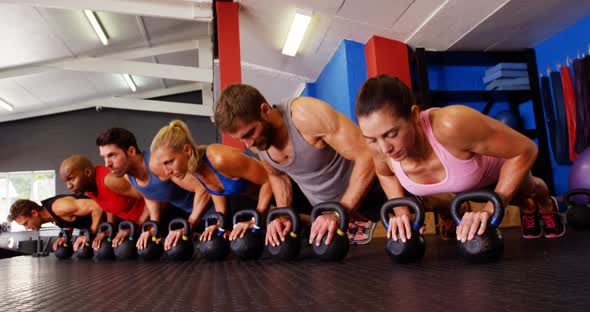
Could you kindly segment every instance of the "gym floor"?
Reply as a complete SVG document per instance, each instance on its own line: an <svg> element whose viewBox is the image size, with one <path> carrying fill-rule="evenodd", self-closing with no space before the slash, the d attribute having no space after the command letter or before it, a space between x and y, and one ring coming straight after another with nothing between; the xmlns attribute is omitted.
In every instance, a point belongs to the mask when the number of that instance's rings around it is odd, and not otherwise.
<svg viewBox="0 0 590 312"><path fill-rule="evenodd" d="M438 311L461 310L479 311L506 310L546 311L550 310L587 311L590 304L585 275L590 258L588 243L590 232L575 232L571 229L563 238L551 240L546 239L528 240L520 239L518 229L507 229L503 231L505 241L504 259L497 263L482 265L466 264L457 254L454 242L443 241L433 235L427 235L427 252L421 264L398 265L391 262L384 250L384 238L376 239L369 245L352 247L346 259L340 263L324 263L312 258L311 248L304 248L299 261L288 263L275 262L266 255L258 262L241 262L232 258L222 263L210 263L198 257L189 262L179 263L163 261L158 263L132 262L104 262L82 261L75 259L59 261L53 255L43 258L17 257L0 260L0 311L223 311L347 311L434 310Z"/></svg>

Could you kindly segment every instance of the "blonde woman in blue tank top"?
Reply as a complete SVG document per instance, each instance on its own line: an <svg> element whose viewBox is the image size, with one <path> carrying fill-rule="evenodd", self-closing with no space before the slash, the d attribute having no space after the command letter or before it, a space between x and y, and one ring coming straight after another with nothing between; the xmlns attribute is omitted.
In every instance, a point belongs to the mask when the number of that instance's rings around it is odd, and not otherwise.
<svg viewBox="0 0 590 312"><path fill-rule="evenodd" d="M203 187L211 194L216 211L220 212L227 216L228 209L227 196L237 195L254 194L258 193L258 201L256 209L264 216L268 209L272 198L272 191L269 184L267 172L257 160L247 156L237 149L226 145L218 144L213 144L206 146L197 146L186 124L179 120L173 120L167 125L163 127L153 139L151 147L152 158L149 165L156 172L163 174L184 189L193 190L199 187ZM253 222L239 222L229 235L230 240L243 236L247 230L253 226ZM202 240L210 240L212 236L218 229L218 225L214 224L205 229L200 238ZM198 212L198 218L202 218L205 211Z"/></svg>

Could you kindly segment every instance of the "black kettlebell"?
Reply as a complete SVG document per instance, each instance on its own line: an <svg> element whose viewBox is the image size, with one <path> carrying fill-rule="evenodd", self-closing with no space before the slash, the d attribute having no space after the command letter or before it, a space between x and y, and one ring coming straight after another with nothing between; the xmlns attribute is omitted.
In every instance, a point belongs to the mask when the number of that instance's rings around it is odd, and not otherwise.
<svg viewBox="0 0 590 312"><path fill-rule="evenodd" d="M181 218L177 218L172 220L169 224L169 232L173 231L173 226L177 225L181 225L184 230L182 237L178 240L177 244L167 251L168 258L175 261L186 261L191 260L194 252L194 245L192 240L190 236L190 226L187 221Z"/></svg>
<svg viewBox="0 0 590 312"><path fill-rule="evenodd" d="M313 251L321 260L328 261L339 261L345 258L349 250L350 243L347 234L349 218L344 208L337 202L323 202L314 207L311 214L311 220L312 224L319 215L323 212L335 212L338 214L339 222L338 228L329 245L325 245L326 236L323 237L319 246L316 245L315 240L312 244Z"/></svg>
<svg viewBox="0 0 590 312"><path fill-rule="evenodd" d="M489 191L480 191L482 190L458 194L451 202L451 214L457 225L461 222L460 212L462 203L469 200L489 201L493 204L494 212L488 221L488 225L483 235L475 235L473 239L469 240L464 243L460 241L457 242L460 254L469 262L476 263L485 263L499 260L503 252L504 248L503 238L501 233L497 227L498 227L502 220L504 215L504 209L502 199L496 193Z"/></svg>
<svg viewBox="0 0 590 312"><path fill-rule="evenodd" d="M108 222L102 222L99 227L98 234L103 232L108 231L108 236L102 241L99 249L95 253L95 259L100 260L115 260L116 258L112 245L113 234L113 225Z"/></svg>
<svg viewBox="0 0 590 312"><path fill-rule="evenodd" d="M59 244L57 249L54 253L57 258L62 260L69 259L73 254L73 248L70 241L71 237L69 232L65 230L62 229L59 233L58 237L63 237L66 239L60 244Z"/></svg>
<svg viewBox="0 0 590 312"><path fill-rule="evenodd" d="M282 260L291 260L298 257L301 249L301 244L299 236L300 232L300 220L297 214L292 209L286 208L277 208L279 209L274 209L268 214L266 222L267 226L273 220L277 217L282 215L286 215L290 217L292 224L291 231L278 246L272 246L270 243L267 248L271 255Z"/></svg>
<svg viewBox="0 0 590 312"><path fill-rule="evenodd" d="M264 237L263 232L261 229L262 223L262 218L259 212L255 210L243 210L236 213L233 218L233 225L235 226L238 222L239 218L243 216L249 216L253 217L255 222L253 228L245 233L243 238L239 237L230 242L230 246L232 253L240 259L243 260L255 260L261 257L264 250Z"/></svg>
<svg viewBox="0 0 590 312"><path fill-rule="evenodd" d="M412 237L404 243L400 238L396 241L391 238L387 239L385 248L392 260L396 261L398 263L405 263L416 262L422 259L425 253L425 242L424 238L419 232L422 227L423 227L425 214L423 209L416 199L411 197L403 197L387 201L381 208L381 219L387 231L389 224L389 213L393 207L406 206L415 214L415 218L412 222Z"/></svg>
<svg viewBox="0 0 590 312"><path fill-rule="evenodd" d="M124 239L123 242L114 249L115 254L118 260L133 260L137 258L138 254L137 252L135 232L136 232L136 226L133 222L129 221L121 221L118 227L119 231L123 229L128 228L131 232L129 236Z"/></svg>
<svg viewBox="0 0 590 312"><path fill-rule="evenodd" d="M81 229L79 232L79 236L85 235L85 240L83 246L82 246L76 251L76 255L78 259L89 259L93 258L94 254L94 251L92 247L92 243L90 233L91 232L87 229Z"/></svg>
<svg viewBox="0 0 590 312"><path fill-rule="evenodd" d="M159 260L162 255L164 250L162 244L158 243L159 229L158 224L153 221L146 221L142 226L142 232L147 231L150 225L154 231L154 235L150 235L146 246L144 249L138 250L138 255L144 260L148 261L152 261Z"/></svg>
<svg viewBox="0 0 590 312"><path fill-rule="evenodd" d="M576 229L586 229L590 228L590 204L580 204L575 202L572 197L576 195L586 195L590 197L590 189L574 189L567 192L564 196L565 201L568 209L567 214L567 224Z"/></svg>
<svg viewBox="0 0 590 312"><path fill-rule="evenodd" d="M207 241L201 241L199 247L200 253L204 255L207 260L212 261L221 261L225 259L228 255L230 251L230 244L229 240L223 237L225 232L224 225L224 216L220 213L215 213L208 216L205 221L205 226L208 227L211 225L210 222L212 219L219 223L219 227L217 233L213 234L211 239Z"/></svg>

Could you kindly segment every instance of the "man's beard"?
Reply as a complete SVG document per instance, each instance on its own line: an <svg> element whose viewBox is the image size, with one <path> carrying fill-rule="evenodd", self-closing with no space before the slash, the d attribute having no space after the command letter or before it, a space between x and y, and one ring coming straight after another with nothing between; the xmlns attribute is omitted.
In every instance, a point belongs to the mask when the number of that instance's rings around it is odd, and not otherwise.
<svg viewBox="0 0 590 312"><path fill-rule="evenodd" d="M256 141L254 146L257 150L261 150L261 151L269 149L272 143L272 141L274 137L274 129L271 124L272 123L266 122L265 122L261 125L263 125L261 132L262 132L258 141Z"/></svg>

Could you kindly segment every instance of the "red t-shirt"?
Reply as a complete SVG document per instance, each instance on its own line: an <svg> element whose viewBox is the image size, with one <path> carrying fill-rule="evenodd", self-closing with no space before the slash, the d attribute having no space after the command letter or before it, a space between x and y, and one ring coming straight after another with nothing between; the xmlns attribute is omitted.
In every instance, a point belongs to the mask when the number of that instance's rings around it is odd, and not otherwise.
<svg viewBox="0 0 590 312"><path fill-rule="evenodd" d="M105 212L113 214L119 218L137 223L138 223L141 216L143 214L145 203L143 199L138 199L121 195L114 192L107 187L104 182L106 175L111 171L106 167L100 165L95 167L96 184L99 193L96 195L91 192L86 192L86 195L95 200L97 203Z"/></svg>

